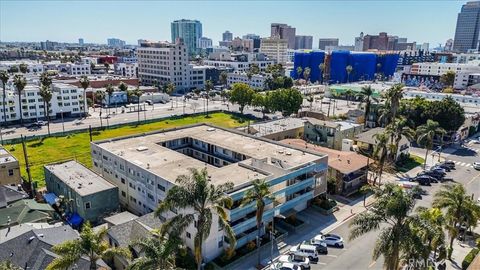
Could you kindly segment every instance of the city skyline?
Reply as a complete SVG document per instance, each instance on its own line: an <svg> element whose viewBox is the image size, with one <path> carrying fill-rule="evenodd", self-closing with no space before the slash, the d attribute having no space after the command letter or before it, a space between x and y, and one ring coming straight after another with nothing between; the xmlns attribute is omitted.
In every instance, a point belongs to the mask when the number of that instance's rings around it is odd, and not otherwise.
<svg viewBox="0 0 480 270"><path fill-rule="evenodd" d="M94 2L86 1L67 2L48 1L28 2L28 8L25 8L25 1L2 1L0 5L0 41L31 41L35 42L47 40L76 43L80 37L87 43L106 43L106 39L112 37L124 40L129 44L136 44L138 39L170 41L170 23L175 20L182 19L198 20L202 23L204 36L212 39L216 46L221 39L222 33L228 30L233 33L234 37L253 32L263 37L270 36L270 23L284 23L296 28L296 35L313 35L314 48L318 47L318 38L339 38L340 44L353 45L354 39L361 32L368 34L377 34L383 32L401 37L405 37L420 44L427 41L433 48L454 37L457 15L465 1L449 1L437 2L433 6L431 1L407 2L396 1L380 2L370 5L368 1L355 2L351 1L321 1L317 2L303 1L297 3L265 1L255 2L256 8L252 10L250 1L221 2L217 1L179 1L118 2L114 5L109 1ZM297 16L297 12L292 12L292 6L303 11L303 16ZM248 14L235 12L237 10L248 10ZM240 14L238 19L232 19L232 14ZM86 9L87 13L78 12Z"/></svg>

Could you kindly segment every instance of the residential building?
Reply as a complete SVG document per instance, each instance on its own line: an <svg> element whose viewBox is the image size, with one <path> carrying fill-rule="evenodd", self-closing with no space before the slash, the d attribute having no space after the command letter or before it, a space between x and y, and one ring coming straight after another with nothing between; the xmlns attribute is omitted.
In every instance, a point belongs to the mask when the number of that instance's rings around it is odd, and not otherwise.
<svg viewBox="0 0 480 270"><path fill-rule="evenodd" d="M387 51L391 51L416 50L416 42L407 42L407 38L401 38L397 36L390 36L385 32L381 32L377 35L364 35L362 31L359 37L355 38L355 51L366 51L372 50ZM362 49L360 50L359 49L362 44Z"/></svg>
<svg viewBox="0 0 480 270"><path fill-rule="evenodd" d="M377 144L375 137L376 133L377 134L383 133L385 129L380 127L369 129L369 130L356 135L353 140L354 142L354 149L360 153L365 154L369 154L369 155L373 154L374 149ZM396 158L397 160L403 155L407 155L409 152L410 143L406 137L402 135L399 145L397 154Z"/></svg>
<svg viewBox="0 0 480 270"><path fill-rule="evenodd" d="M404 98L413 98L418 97L433 101L437 100L438 101L443 99L447 97L450 97L460 104L464 107L468 104L475 105L475 107L478 103L480 106L480 96L469 95L457 94L452 94L436 92L429 92L414 90L409 90L404 92Z"/></svg>
<svg viewBox="0 0 480 270"><path fill-rule="evenodd" d="M17 185L18 186L8 185L0 185L0 208L4 208L9 205L13 203L22 199L26 199L28 198L28 194L22 191L20 187Z"/></svg>
<svg viewBox="0 0 480 270"><path fill-rule="evenodd" d="M355 40L354 51L363 51L364 41L364 34L362 31L359 36L360 37L355 37Z"/></svg>
<svg viewBox="0 0 480 270"><path fill-rule="evenodd" d="M212 68L210 66L200 65L189 64L187 69L188 79L188 85L189 89L204 89L205 85L207 69L208 69Z"/></svg>
<svg viewBox="0 0 480 270"><path fill-rule="evenodd" d="M328 155L328 179L335 179L335 193L345 196L351 195L359 191L361 187L367 183L368 167L373 160L371 160L367 157L351 151L340 151L312 144L300 139L288 139L280 141L284 143Z"/></svg>
<svg viewBox="0 0 480 270"><path fill-rule="evenodd" d="M480 65L480 53L457 53L452 55L452 63L472 64L475 64Z"/></svg>
<svg viewBox="0 0 480 270"><path fill-rule="evenodd" d="M174 83L177 89L183 89L188 88L188 76L187 72L188 64L187 46L180 42L174 44L166 42L151 42L149 43L144 43L139 47L137 48L138 66L138 75L143 84L152 85L155 83L164 84L170 82Z"/></svg>
<svg viewBox="0 0 480 270"><path fill-rule="evenodd" d="M66 73L70 75L75 76L90 75L91 73L91 65L89 64L85 64L77 63L79 64L73 63L69 63L65 64L61 64L57 67L60 73L61 72Z"/></svg>
<svg viewBox="0 0 480 270"><path fill-rule="evenodd" d="M255 52L257 52L260 47L261 41L261 37L259 35L253 34L247 34L242 37L244 39L248 39L253 40L253 47Z"/></svg>
<svg viewBox="0 0 480 270"><path fill-rule="evenodd" d="M275 63L273 61L264 57L260 54L248 53L242 53L234 54L227 52L219 52L217 53L213 53L209 55L209 59L203 60L203 64L214 67L219 68L233 69L233 71L243 72L248 70L252 64L256 64L259 68L261 72L265 71L268 65Z"/></svg>
<svg viewBox="0 0 480 270"><path fill-rule="evenodd" d="M470 50L479 50L480 28L480 1L470 1L463 5L457 19L455 35L453 45L453 50L460 52L466 52Z"/></svg>
<svg viewBox="0 0 480 270"><path fill-rule="evenodd" d="M298 36L295 36L295 48L293 49L312 49L313 41L313 36L300 35L296 35Z"/></svg>
<svg viewBox="0 0 480 270"><path fill-rule="evenodd" d="M138 63L131 63L119 62L114 64L114 72L117 76L118 75L131 78L137 78L138 76Z"/></svg>
<svg viewBox="0 0 480 270"><path fill-rule="evenodd" d="M67 201L72 202L67 205L68 213L76 213L85 220L95 223L99 222L101 218L111 212L118 210L119 200L119 193L118 188L107 181L97 174L75 161L68 161L66 162L46 165L44 168L45 176L45 180L48 192L53 193L58 196L63 196Z"/></svg>
<svg viewBox="0 0 480 270"><path fill-rule="evenodd" d="M416 63L411 65L410 75L416 75L437 76L439 77L445 74L449 71L455 72L455 78L453 86L456 89L465 89L468 85L469 74L480 73L480 65L470 64L444 63Z"/></svg>
<svg viewBox="0 0 480 270"><path fill-rule="evenodd" d="M55 216L55 211L50 205L43 203L39 203L32 199L23 199L6 206L5 208L0 208L0 229L6 228L20 224L27 223L48 222L53 220Z"/></svg>
<svg viewBox="0 0 480 270"><path fill-rule="evenodd" d="M272 23L271 26L271 38L280 39L286 40L289 49L295 49L295 41L296 29L286 24L276 23Z"/></svg>
<svg viewBox="0 0 480 270"><path fill-rule="evenodd" d="M174 186L179 175L189 175L191 168L201 169L206 168L212 184L219 185L227 181L233 183L234 187L228 194L234 202L233 207L227 210L227 216L237 239L237 247L241 247L258 237L255 218L255 205L240 206L245 193L251 187L253 179L265 179L271 188L276 200L267 203L263 219L265 224L270 223L277 213L288 217L295 212L305 209L309 201L326 192L326 182L327 156L304 149L300 150L265 139L259 138L235 131L204 124L192 126L161 131L109 140L92 142L91 147L94 170L119 187L121 205L133 213L141 215L152 212L165 197L170 188ZM213 216L211 231L203 246L205 261L209 261L220 255L228 244L224 231L219 225L217 216ZM182 236L186 245L192 250L196 228L190 224ZM183 213L183 209L172 209L158 217L163 222L173 217L176 213Z"/></svg>
<svg viewBox="0 0 480 270"><path fill-rule="evenodd" d="M198 39L203 36L202 33L202 24L197 20L190 20L182 19L180 20L176 20L171 23L171 43L177 43L179 38L182 40L186 47L188 55L193 55L197 53L198 45Z"/></svg>
<svg viewBox="0 0 480 270"><path fill-rule="evenodd" d="M466 85L471 86L478 84L480 84L480 73L472 73L474 74L470 74L468 80L468 84Z"/></svg>
<svg viewBox="0 0 480 270"><path fill-rule="evenodd" d="M288 42L286 39L272 38L265 38L261 39L260 52L264 53L269 59L277 63L285 64L287 61L287 56Z"/></svg>
<svg viewBox="0 0 480 270"><path fill-rule="evenodd" d="M261 74L254 74L249 78L246 72L230 72L232 73L228 73L227 81L227 85L229 88L232 84L242 82L240 83L245 83L249 85L251 87L255 89L261 90L265 89L265 84L266 76L265 76Z"/></svg>
<svg viewBox="0 0 480 270"><path fill-rule="evenodd" d="M78 41L80 42L78 42L80 46L83 46L84 44L84 39L83 38L79 38Z"/></svg>
<svg viewBox="0 0 480 270"><path fill-rule="evenodd" d="M20 184L21 182L20 168L19 161L3 147L0 145L0 186L7 185L16 184Z"/></svg>
<svg viewBox="0 0 480 270"><path fill-rule="evenodd" d="M233 39L233 34L229 31L228 30L222 34L222 41L232 41Z"/></svg>
<svg viewBox="0 0 480 270"><path fill-rule="evenodd" d="M47 40L44 42L40 42L40 46L41 50L52 51L57 49L55 48L59 45L58 42L55 42Z"/></svg>
<svg viewBox="0 0 480 270"><path fill-rule="evenodd" d="M67 225L63 225L59 223L52 225L45 223L32 223L30 224L23 224L0 230L1 237L0 240L0 261L8 261L17 267L22 269L37 270L41 270L46 269L49 264L55 259L59 257L52 249L53 246L63 243L66 241L77 239L79 237L79 233ZM74 268L68 269L90 270L90 261L85 257L81 257L75 264ZM101 259L97 261L97 269L106 270L111 268Z"/></svg>
<svg viewBox="0 0 480 270"><path fill-rule="evenodd" d="M107 40L107 45L110 47L114 47L121 48L125 46L126 44L127 43L123 40L116 38L110 38L108 39Z"/></svg>
<svg viewBox="0 0 480 270"><path fill-rule="evenodd" d="M212 39L205 37L200 37L197 42L197 48L200 49L206 49L210 47L212 47L213 44Z"/></svg>
<svg viewBox="0 0 480 270"><path fill-rule="evenodd" d="M326 50L326 47L329 46L338 46L339 44L339 39L337 38L319 38L319 44L318 46L320 50Z"/></svg>
<svg viewBox="0 0 480 270"><path fill-rule="evenodd" d="M280 119L271 121L255 123L251 124L247 130L245 127L238 128L238 129L253 135L257 137L261 137L276 141L280 141L288 139L304 138L304 128L306 120L302 118L288 117Z"/></svg>
<svg viewBox="0 0 480 270"><path fill-rule="evenodd" d="M41 63L36 61L30 60L17 60L13 61L0 61L0 70L10 71L13 68L18 68L20 64L24 64L27 65L27 74L39 74L43 73L46 69L44 68L44 64Z"/></svg>
<svg viewBox="0 0 480 270"><path fill-rule="evenodd" d="M238 37L236 37L236 38L232 40L230 47L233 51L249 52L253 52L254 50L254 40L252 39L242 39Z"/></svg>
<svg viewBox="0 0 480 270"><path fill-rule="evenodd" d="M341 150L345 139L353 140L355 136L363 131L363 125L348 122L340 121L328 121L307 117L307 121L305 122L304 133L305 139L313 143L321 145L332 149Z"/></svg>
<svg viewBox="0 0 480 270"><path fill-rule="evenodd" d="M445 52L449 52L453 51L453 41L454 43L453 39L448 39L445 44L444 49Z"/></svg>

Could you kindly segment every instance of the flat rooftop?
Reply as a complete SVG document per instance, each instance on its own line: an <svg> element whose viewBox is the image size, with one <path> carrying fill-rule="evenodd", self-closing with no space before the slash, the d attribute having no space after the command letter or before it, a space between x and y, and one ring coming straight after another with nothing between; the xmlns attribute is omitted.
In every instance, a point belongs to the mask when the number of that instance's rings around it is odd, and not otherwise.
<svg viewBox="0 0 480 270"><path fill-rule="evenodd" d="M0 164L4 164L13 162L17 162L16 158L12 155L5 149L1 147L0 148Z"/></svg>
<svg viewBox="0 0 480 270"><path fill-rule="evenodd" d="M75 161L66 161L68 162L47 165L44 167L48 170L71 188L81 196L85 196L96 193L102 191L117 188L102 177L89 169L85 167L81 164Z"/></svg>
<svg viewBox="0 0 480 270"><path fill-rule="evenodd" d="M277 133L293 129L304 127L304 124L307 120L303 118L295 118L289 117L285 118L266 122L257 123L250 125L250 131L256 136L262 137L268 135ZM240 130L245 130L245 126L237 129Z"/></svg>
<svg viewBox="0 0 480 270"><path fill-rule="evenodd" d="M207 169L213 183L217 185L232 181L237 189L246 186L254 179L274 176L278 177L298 168L303 167L326 157L326 155L304 151L262 138L258 138L236 131L215 127L205 124L200 124L177 129L159 131L152 133L101 141L91 142L102 149L119 156L148 171L164 179L173 183L179 175L190 175L190 168ZM242 154L246 156L245 160L220 167L214 166L161 145L164 142L182 138L191 138Z"/></svg>

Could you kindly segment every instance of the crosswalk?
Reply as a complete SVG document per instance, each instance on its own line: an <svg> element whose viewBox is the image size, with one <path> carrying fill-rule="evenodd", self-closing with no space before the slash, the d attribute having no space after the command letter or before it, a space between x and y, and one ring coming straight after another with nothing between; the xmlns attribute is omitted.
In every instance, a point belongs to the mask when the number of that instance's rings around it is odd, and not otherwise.
<svg viewBox="0 0 480 270"><path fill-rule="evenodd" d="M473 168L473 165L470 163L463 162L457 161L453 161L456 165L469 168Z"/></svg>

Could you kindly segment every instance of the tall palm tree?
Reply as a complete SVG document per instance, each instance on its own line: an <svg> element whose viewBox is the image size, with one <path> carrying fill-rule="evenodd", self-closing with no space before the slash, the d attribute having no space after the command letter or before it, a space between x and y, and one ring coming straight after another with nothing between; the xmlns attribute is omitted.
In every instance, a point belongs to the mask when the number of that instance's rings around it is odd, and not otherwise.
<svg viewBox="0 0 480 270"><path fill-rule="evenodd" d="M48 134L50 137L50 126L49 128L50 120L50 102L52 98L52 92L49 87L45 86L47 85L42 85L39 93L43 100L44 106L44 115L46 116L47 122L47 126Z"/></svg>
<svg viewBox="0 0 480 270"><path fill-rule="evenodd" d="M205 83L206 100L206 115L208 118L208 108L210 96L210 92L213 88L214 86L212 81L211 80L207 80Z"/></svg>
<svg viewBox="0 0 480 270"><path fill-rule="evenodd" d="M408 125L408 121L405 117L401 116L402 117L397 117L393 122L389 124L386 128L387 133L391 134L391 142L393 146L393 152L392 150L391 155L392 160L396 159L399 148L399 144L402 138L402 136L406 138L407 140L411 141L414 139L415 135L415 131L411 129Z"/></svg>
<svg viewBox="0 0 480 270"><path fill-rule="evenodd" d="M350 81L350 75L353 70L353 67L351 65L348 65L347 67L346 65L347 79L348 84Z"/></svg>
<svg viewBox="0 0 480 270"><path fill-rule="evenodd" d="M228 76L227 72L223 71L222 71L219 76L219 80L221 84L223 84L225 89L226 89L228 80Z"/></svg>
<svg viewBox="0 0 480 270"><path fill-rule="evenodd" d="M320 65L318 66L322 73L322 78L321 76L322 82L323 83L325 82L326 74L325 76L326 67L325 63L320 63L322 64L318 64Z"/></svg>
<svg viewBox="0 0 480 270"><path fill-rule="evenodd" d="M24 76L24 75L19 74L15 74L14 79L14 84L16 88L17 92L20 110L20 121L22 125L23 123L23 122L22 103L21 101L22 99L21 95L23 91L27 84L27 82Z"/></svg>
<svg viewBox="0 0 480 270"><path fill-rule="evenodd" d="M416 235L411 226L414 221L414 217L409 216L415 205L415 200L412 192L404 192L403 189L395 184L388 183L382 187L368 187L374 191L374 195L377 199L373 204L370 211L365 211L355 216L352 221L351 226L350 239L355 239L369 232L380 230L373 252L373 260L377 260L382 254L385 258L384 265L387 270L398 270L401 256L408 251L409 245L411 242L417 243L421 242L420 236Z"/></svg>
<svg viewBox="0 0 480 270"><path fill-rule="evenodd" d="M161 230L163 234L174 234L174 232L183 231L190 225L196 221L197 232L194 238L194 255L198 270L202 268L202 249L203 241L209 236L214 214L218 217L218 221L222 226L229 240L230 246L233 250L236 244L235 235L227 220L227 215L225 207L231 207L233 203L232 199L225 194L233 188L233 183L229 182L216 186L211 183L206 168L201 170L191 169L191 175L180 175L176 180L176 185L169 189L165 198L159 205L155 212L157 216L172 209L189 209L185 213L181 213L175 216L163 224Z"/></svg>
<svg viewBox="0 0 480 270"><path fill-rule="evenodd" d="M345 92L345 94L347 101L347 107L349 104L349 102L351 98L354 94L353 90L349 89L348 88Z"/></svg>
<svg viewBox="0 0 480 270"><path fill-rule="evenodd" d="M303 72L303 76L305 80L306 85L307 84L309 83L309 79L311 74L311 69L308 67L306 67Z"/></svg>
<svg viewBox="0 0 480 270"><path fill-rule="evenodd" d="M140 98L143 94L143 90L142 92L138 87L134 90L133 89L133 94L137 99L137 115L138 119L137 120L137 124L141 123L140 122Z"/></svg>
<svg viewBox="0 0 480 270"><path fill-rule="evenodd" d="M386 121L387 125L393 121L394 121L397 116L397 113L400 106L400 100L403 98L404 86L403 84L395 84L395 85L388 89L386 93L385 92L386 103L388 103L389 104L390 116Z"/></svg>
<svg viewBox="0 0 480 270"><path fill-rule="evenodd" d="M176 87L174 83L170 82L167 85L166 83L165 89L166 93L170 96L175 92ZM171 99L171 108L173 111L173 99Z"/></svg>
<svg viewBox="0 0 480 270"><path fill-rule="evenodd" d="M3 106L4 122L4 126L6 126L7 117L6 116L6 85L10 77L9 73L6 71L2 70L1 72L0 70L0 79L2 83L3 91Z"/></svg>
<svg viewBox="0 0 480 270"><path fill-rule="evenodd" d="M79 81L80 85L84 90L84 117L87 117L88 109L88 105L86 95L86 91L89 86L90 86L90 82L87 76L86 77L85 75L81 77Z"/></svg>
<svg viewBox="0 0 480 270"><path fill-rule="evenodd" d="M383 172L388 152L389 145L388 140L389 138L387 133L378 133L374 135L374 136L376 144L374 148L373 155L376 160L378 164L378 177L379 185L380 185ZM376 177L373 184L374 186L376 185L377 177Z"/></svg>
<svg viewBox="0 0 480 270"><path fill-rule="evenodd" d="M105 88L105 92L107 93L108 97L108 107L107 105L108 110L107 114L110 114L111 97L112 96L114 92L114 88L112 84L107 84Z"/></svg>
<svg viewBox="0 0 480 270"><path fill-rule="evenodd" d="M370 109L372 100L375 101L376 99L372 97L374 93L374 92L370 85L366 86L363 86L360 93L359 94L361 98L361 101L365 103L364 122L364 127L366 127L367 119L370 112Z"/></svg>
<svg viewBox="0 0 480 270"><path fill-rule="evenodd" d="M425 146L426 150L425 156L424 167L425 169L429 150L433 149L433 140L436 135L444 136L443 135L447 132L442 128L440 127L438 122L428 119L426 123L426 124L419 126L416 131L417 140L417 144Z"/></svg>
<svg viewBox="0 0 480 270"><path fill-rule="evenodd" d="M89 269L93 270L97 269L97 261L100 259L109 259L116 255L126 258L130 258L132 253L126 248L114 247L109 247L109 243L104 240L108 230L104 228L96 232L92 228L89 222L86 222L83 226L79 238L74 240L69 240L57 245L52 248L55 253L59 255L59 257L54 259L46 268L48 270L60 270L69 269L79 260L83 257L87 257L90 261L90 265Z"/></svg>
<svg viewBox="0 0 480 270"><path fill-rule="evenodd" d="M265 201L273 201L275 198L269 188L269 184L264 180L256 179L253 183L252 188L246 191L246 192L241 203L241 207L244 207L254 202L255 202L256 206L256 212L257 234L257 251L258 255L257 264L260 265L260 240L262 228L264 227L263 222L263 216L266 204Z"/></svg>
<svg viewBox="0 0 480 270"><path fill-rule="evenodd" d="M435 208L417 207L416 212L417 212L418 222L422 224L416 228L419 235L421 236L424 243L428 243L428 253L429 255L433 250L436 255L439 247L445 243L445 233L443 229L445 222L445 218L442 212L439 208Z"/></svg>
<svg viewBox="0 0 480 270"><path fill-rule="evenodd" d="M105 97L106 96L104 91L98 90L97 90L94 95L96 100L98 101L99 100L101 105L100 106L100 118L101 126L103 126L102 121L102 109L103 105L102 102L104 101Z"/></svg>
<svg viewBox="0 0 480 270"><path fill-rule="evenodd" d="M135 247L139 249L139 254L143 254L138 258L134 259L127 269L130 270L137 270L150 269L155 270L172 269L176 269L175 264L176 254L178 253L181 242L180 238L174 235L168 237L160 235L158 231L153 231L150 237L143 238L133 242L130 247L134 248Z"/></svg>
<svg viewBox="0 0 480 270"><path fill-rule="evenodd" d="M463 185L459 184L452 185L443 185L440 190L435 193L432 206L435 207L446 210L445 215L447 232L449 232L450 244L448 254L448 258L451 258L451 254L453 249L453 243L459 232L459 226L468 222L469 217L475 217L476 213L478 214L476 218L480 218L480 207L474 203L470 202L472 198L466 194L466 191Z"/></svg>
<svg viewBox="0 0 480 270"><path fill-rule="evenodd" d="M299 68L298 66L296 70L297 76L297 80L301 78L300 77L303 71L303 68L299 66Z"/></svg>
<svg viewBox="0 0 480 270"><path fill-rule="evenodd" d="M310 110L311 112L314 100L314 97L311 93L309 96L308 94L306 98L307 102L311 103L310 104Z"/></svg>

